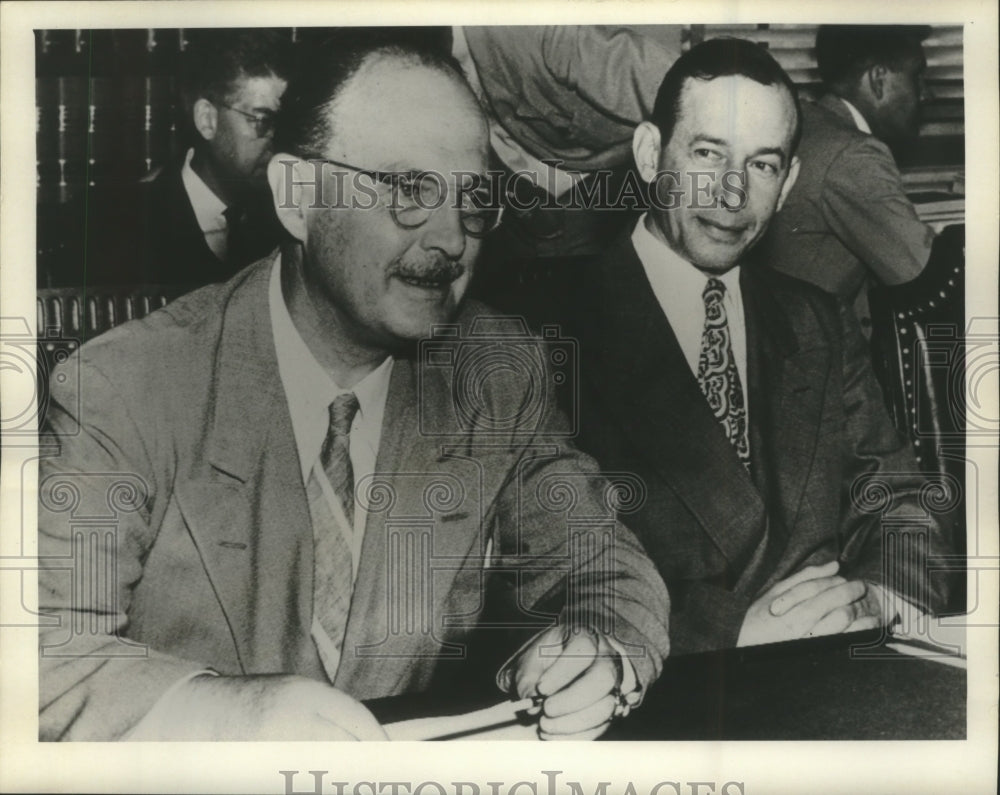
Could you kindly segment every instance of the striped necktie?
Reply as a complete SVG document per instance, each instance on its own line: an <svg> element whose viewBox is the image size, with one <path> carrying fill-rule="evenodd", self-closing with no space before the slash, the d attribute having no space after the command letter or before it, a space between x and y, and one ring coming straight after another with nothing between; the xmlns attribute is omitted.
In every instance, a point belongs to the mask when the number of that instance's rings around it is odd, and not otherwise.
<svg viewBox="0 0 1000 795"><path fill-rule="evenodd" d="M317 647L330 681L336 675L353 589L353 565L351 544L344 532L353 533L354 499L354 480L350 454L350 429L360 404L353 393L343 393L329 405L329 426L319 457L310 475L307 490L314 537L314 616L327 638L318 640ZM341 530L320 479L324 478L343 507L348 527ZM336 648L336 654L329 650L330 643Z"/></svg>

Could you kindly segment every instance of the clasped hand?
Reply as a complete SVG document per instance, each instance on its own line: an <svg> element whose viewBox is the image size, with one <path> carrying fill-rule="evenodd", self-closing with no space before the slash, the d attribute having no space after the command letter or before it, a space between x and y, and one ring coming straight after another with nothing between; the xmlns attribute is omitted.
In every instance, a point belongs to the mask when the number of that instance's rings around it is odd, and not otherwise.
<svg viewBox="0 0 1000 795"><path fill-rule="evenodd" d="M542 739L587 740L596 738L606 730L619 704L619 689L622 683L623 664L628 665L603 635L589 629L571 629L559 626L541 633L524 649L508 672L508 691L517 698L539 696L543 699L537 709L539 716L539 735Z"/></svg>
<svg viewBox="0 0 1000 795"><path fill-rule="evenodd" d="M882 624L883 607L876 588L862 580L848 580L837 574L839 565L836 560L827 564L808 567L779 582L753 603L748 610L737 642L738 646L755 645L799 638L873 629Z"/></svg>

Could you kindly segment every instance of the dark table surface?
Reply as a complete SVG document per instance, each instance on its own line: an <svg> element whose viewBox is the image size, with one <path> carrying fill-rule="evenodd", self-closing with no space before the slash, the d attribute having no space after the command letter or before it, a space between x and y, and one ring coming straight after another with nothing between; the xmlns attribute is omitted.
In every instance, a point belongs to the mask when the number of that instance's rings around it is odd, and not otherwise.
<svg viewBox="0 0 1000 795"><path fill-rule="evenodd" d="M966 735L966 670L897 653L880 645L878 631L669 658L661 676L646 695L642 706L626 718L614 721L603 740L841 740L964 739ZM366 702L382 723L422 716L454 714L497 703L503 696L488 683L477 689L463 683L462 687Z"/></svg>

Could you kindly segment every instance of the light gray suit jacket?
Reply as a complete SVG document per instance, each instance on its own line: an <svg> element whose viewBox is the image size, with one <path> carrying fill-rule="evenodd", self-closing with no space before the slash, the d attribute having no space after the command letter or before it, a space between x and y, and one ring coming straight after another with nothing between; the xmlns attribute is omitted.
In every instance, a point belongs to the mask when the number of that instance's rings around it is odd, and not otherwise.
<svg viewBox="0 0 1000 795"><path fill-rule="evenodd" d="M869 317L867 291L875 284L901 284L917 277L927 263L934 237L933 230L919 219L912 203L904 191L901 177L890 149L878 139L857 129L849 110L837 96L827 95L819 103L803 102L803 131L798 153L801 163L798 179L781 211L776 215L758 253L761 261L780 271L816 285L854 305L855 313L867 333Z"/></svg>
<svg viewBox="0 0 1000 795"><path fill-rule="evenodd" d="M140 321L124 325L83 346L76 358L54 373L45 434L61 448L41 461L39 522L40 608L54 617L41 631L40 735L42 739L114 739L126 733L180 676L209 667L225 674L293 673L326 680L311 637L313 576L311 524L291 424L278 371L268 310L269 262L261 261L222 285L207 286ZM554 620L533 610L543 599L589 611L627 647L642 684L654 679L667 652L668 601L664 586L632 534L616 524L593 460L566 444L566 419L548 404L532 418L534 432L457 431L449 367L422 367L405 356L393 368L375 479L357 486L371 504L336 686L361 699L424 690L443 659L462 656L462 645L483 611L484 569L513 583L524 625L541 628ZM511 417L526 398L524 380L492 377L478 398L486 415ZM613 543L613 557L583 542L595 521L600 539ZM458 319L464 333L483 308L472 306Z"/></svg>

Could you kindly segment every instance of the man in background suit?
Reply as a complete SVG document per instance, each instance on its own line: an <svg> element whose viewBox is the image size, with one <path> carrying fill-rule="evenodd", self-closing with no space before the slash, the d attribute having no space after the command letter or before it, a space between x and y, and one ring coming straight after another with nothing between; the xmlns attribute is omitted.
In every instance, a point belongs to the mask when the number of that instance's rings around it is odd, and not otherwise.
<svg viewBox="0 0 1000 795"><path fill-rule="evenodd" d="M499 209L469 196L487 168L487 131L482 112L452 59L413 47L369 44L316 51L308 81L290 87L268 176L287 241L277 257L255 263L225 284L205 287L141 321L116 328L80 349L80 381L55 375L45 436L61 445L40 467L40 609L61 619L42 630L40 733L43 739L371 739L384 735L358 700L414 692L451 673L482 613L486 580L502 581L532 637L510 649L497 681L513 697L539 697L541 737L591 738L638 701L667 654L667 591L633 535L617 524L594 461L569 446L567 422L551 402L530 401L530 382L504 368L474 395L472 421L458 410L470 402L453 381L473 359L492 373L492 336L469 337L483 326L483 307L462 302L482 239L499 218ZM110 583L85 579L102 564L72 566L76 517L102 515L117 505L117 532L100 534L95 554L116 572ZM443 343L454 358L419 359L413 345L435 325L455 320L457 332ZM569 513L602 521L599 539L571 530Z"/></svg>
<svg viewBox="0 0 1000 795"><path fill-rule="evenodd" d="M764 240L760 257L777 270L810 282L852 304L866 337L872 333L867 291L877 284L895 285L916 279L929 261L935 232L920 220L904 188L891 148L915 138L919 131L920 106L927 96L924 80L926 61L921 45L930 29L916 26L820 26L816 41L817 64L827 93L818 101L803 104L800 176Z"/></svg>
<svg viewBox="0 0 1000 795"><path fill-rule="evenodd" d="M271 157L274 122L292 67L291 42L283 31L226 29L189 31L179 74L182 139L192 141L183 157L153 172L123 194L102 193L96 197L89 223L87 282L198 286L224 280L277 247L280 235L266 180L266 167Z"/></svg>
<svg viewBox="0 0 1000 795"><path fill-rule="evenodd" d="M665 579L671 596L671 649L674 654L870 628L892 621L898 608L896 593L926 612L940 605L945 595L939 583L930 584L923 568L927 557L943 551L935 522L922 534L915 524L889 539L883 532L880 513L864 510L864 478L884 477L892 487L891 510L918 513L917 492L922 483L912 453L890 425L854 318L836 300L808 284L758 266L751 252L794 183L800 165L793 155L800 122L794 87L779 65L759 46L739 39L718 39L699 44L677 61L661 84L651 118L636 128L633 151L639 172L651 185L651 209L630 232L597 258L571 262L540 320L563 322L563 333L580 340L580 443L609 472L632 472L645 484L645 502L627 518ZM891 539L896 555L886 556L883 548Z"/></svg>

